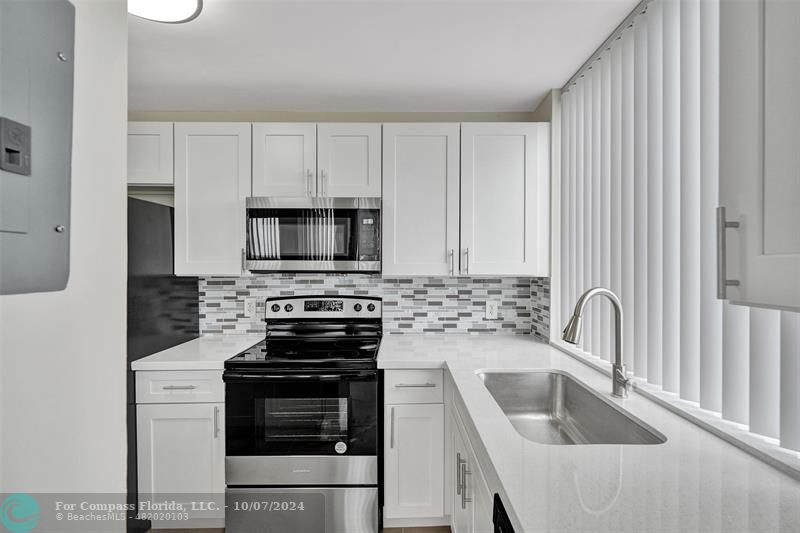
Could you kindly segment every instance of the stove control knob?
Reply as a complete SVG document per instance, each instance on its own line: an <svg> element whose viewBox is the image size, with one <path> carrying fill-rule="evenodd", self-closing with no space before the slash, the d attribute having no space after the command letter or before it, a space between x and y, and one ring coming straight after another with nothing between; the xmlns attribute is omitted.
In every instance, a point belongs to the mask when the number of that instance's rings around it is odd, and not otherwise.
<svg viewBox="0 0 800 533"><path fill-rule="evenodd" d="M362 309L362 305L358 303L357 302L354 306L354 310L357 312L360 312Z"/></svg>
<svg viewBox="0 0 800 533"><path fill-rule="evenodd" d="M292 312L293 308L292 304L287 304L284 306L284 310L287 312Z"/></svg>
<svg viewBox="0 0 800 533"><path fill-rule="evenodd" d="M271 307L271 311L275 313L279 312L280 308L281 307L277 304L273 304Z"/></svg>
<svg viewBox="0 0 800 533"><path fill-rule="evenodd" d="M375 305L371 303L369 305L368 303L367 309L369 312L373 312L375 309Z"/></svg>

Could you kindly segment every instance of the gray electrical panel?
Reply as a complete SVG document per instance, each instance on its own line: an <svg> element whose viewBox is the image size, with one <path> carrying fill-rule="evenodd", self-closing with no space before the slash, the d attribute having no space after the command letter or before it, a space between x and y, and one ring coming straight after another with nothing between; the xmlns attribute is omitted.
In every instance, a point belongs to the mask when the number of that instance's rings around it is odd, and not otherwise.
<svg viewBox="0 0 800 533"><path fill-rule="evenodd" d="M70 204L73 98L74 32L75 10L69 0L0 0L0 294L10 294L64 290L69 276Z"/></svg>

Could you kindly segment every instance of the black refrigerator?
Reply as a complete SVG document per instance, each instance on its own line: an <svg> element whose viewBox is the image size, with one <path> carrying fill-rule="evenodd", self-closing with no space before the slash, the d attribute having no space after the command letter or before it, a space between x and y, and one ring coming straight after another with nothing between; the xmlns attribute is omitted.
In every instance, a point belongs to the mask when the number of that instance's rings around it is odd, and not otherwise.
<svg viewBox="0 0 800 533"><path fill-rule="evenodd" d="M136 407L134 372L130 366L133 361L193 339L199 337L199 316L198 279L194 277L179 277L174 274L174 210L170 207L146 201L128 198L128 269L127 292L127 423L128 439L127 484L128 502L134 505L137 501ZM147 531L150 522L134 520L131 512L127 527L128 531Z"/></svg>

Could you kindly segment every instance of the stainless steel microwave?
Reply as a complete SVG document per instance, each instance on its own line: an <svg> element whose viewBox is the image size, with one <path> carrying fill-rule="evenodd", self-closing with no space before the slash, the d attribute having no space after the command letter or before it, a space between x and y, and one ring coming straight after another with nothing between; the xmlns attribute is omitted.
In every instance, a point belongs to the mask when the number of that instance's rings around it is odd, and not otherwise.
<svg viewBox="0 0 800 533"><path fill-rule="evenodd" d="M310 197L287 198L277 197L249 197L246 202L246 236L245 269L256 272L381 272L381 200L377 198L344 198Z"/></svg>

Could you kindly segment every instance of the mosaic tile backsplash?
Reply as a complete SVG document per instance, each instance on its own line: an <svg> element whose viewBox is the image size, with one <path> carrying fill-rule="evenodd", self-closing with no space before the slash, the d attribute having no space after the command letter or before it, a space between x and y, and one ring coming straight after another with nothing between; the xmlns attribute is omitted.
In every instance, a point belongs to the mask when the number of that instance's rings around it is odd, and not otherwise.
<svg viewBox="0 0 800 533"><path fill-rule="evenodd" d="M378 296L384 299L384 334L421 333L529 334L547 340L549 333L549 278L469 278L425 277L401 278L362 274L265 274L238 278L199 278L200 309L200 326L202 334L247 333L263 333L264 300L271 296L313 295L317 294ZM499 320L484 320L484 309L487 299L499 301ZM244 299L252 296L258 299L256 318L244 317Z"/></svg>

